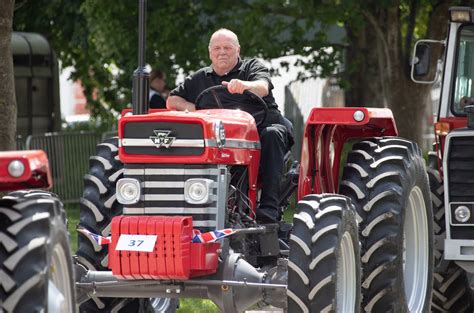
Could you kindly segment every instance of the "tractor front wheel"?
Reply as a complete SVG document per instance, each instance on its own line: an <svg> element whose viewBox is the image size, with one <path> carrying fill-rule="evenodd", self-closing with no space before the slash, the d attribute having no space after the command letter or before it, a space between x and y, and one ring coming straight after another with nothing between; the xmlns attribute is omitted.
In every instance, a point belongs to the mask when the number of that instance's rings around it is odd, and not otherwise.
<svg viewBox="0 0 474 313"><path fill-rule="evenodd" d="M357 224L355 217L355 212L348 198L342 196L325 194L326 195L309 195L305 197L298 203L294 217L294 226L290 239L290 254L288 262L288 312L359 312L360 300L360 257Z"/></svg>
<svg viewBox="0 0 474 313"><path fill-rule="evenodd" d="M0 284L3 290L0 294L0 312L75 312L75 299L72 263L69 245L65 214L62 204L54 194L41 191L21 191L5 196L0 202L0 266Z"/></svg>
<svg viewBox="0 0 474 313"><path fill-rule="evenodd" d="M362 308L367 312L425 312L429 310L432 288L433 263L433 221L428 180L421 151L416 144L401 138L389 137L385 138L370 138L355 144L348 156L340 186L340 192L350 197L356 208L359 220L362 262L363 269L362 284L363 299Z"/></svg>
<svg viewBox="0 0 474 313"><path fill-rule="evenodd" d="M83 196L80 200L80 226L87 229L93 233L109 237L112 218L122 214L123 206L117 202L115 191L117 181L122 177L123 165L118 158L118 137L112 137L97 145L97 154L90 157L90 167L89 174L85 175ZM166 313L174 313L178 303L178 299L165 299L103 298L93 297L80 305L80 312L108 312L131 313L143 312ZM101 246L90 236L80 234L78 240L79 245L77 253L77 261L89 270L98 271L106 271L108 263L108 246Z"/></svg>

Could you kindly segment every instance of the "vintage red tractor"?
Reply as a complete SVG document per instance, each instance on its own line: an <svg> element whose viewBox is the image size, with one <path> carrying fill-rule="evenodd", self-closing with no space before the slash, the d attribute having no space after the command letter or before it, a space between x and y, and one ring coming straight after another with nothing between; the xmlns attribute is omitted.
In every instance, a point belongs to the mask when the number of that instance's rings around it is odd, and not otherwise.
<svg viewBox="0 0 474 313"><path fill-rule="evenodd" d="M54 194L40 189L49 189L52 183L48 160L44 151L18 151L0 152L0 192L16 190L3 197L0 202L0 312L75 312L75 291L73 282L72 261L66 224L66 215L61 202ZM23 190L32 188L36 190Z"/></svg>
<svg viewBox="0 0 474 313"><path fill-rule="evenodd" d="M474 44L474 10L470 7L452 7L450 11L450 21L446 40L421 40L414 46L414 65L412 69L412 78L417 83L440 83L440 97L436 112L434 149L429 154L429 165L428 172L433 204L435 228L435 264L434 287L432 308L434 312L472 312L474 308L473 294L474 282L473 278L474 268L474 200L473 192L474 178L473 172L474 166ZM430 51L438 45L444 47L443 59L439 60L437 69L430 71ZM430 81L429 72L436 72L436 77Z"/></svg>
<svg viewBox="0 0 474 313"><path fill-rule="evenodd" d="M119 135L98 145L97 154L90 159L90 171L85 178L85 190L81 201L79 249L77 253L78 296L82 312L173 312L176 308L176 299L188 297L210 299L225 313L241 312L254 305L271 305L289 312L428 312L431 300L433 259L432 211L428 180L421 152L416 143L397 137L397 129L390 110L362 108L314 108L306 122L300 167L290 166L282 183L287 188L281 199L282 207L296 186L298 201L292 224L285 223L260 225L255 219L260 185L259 176L260 144L254 117L241 110L212 109L193 112L149 111L147 101L147 75L144 69L144 31L145 3L141 0L140 17L140 63L135 75L133 110L124 112L119 122ZM340 174L344 147L349 145L350 151ZM110 241L109 245L100 245L101 241Z"/></svg>

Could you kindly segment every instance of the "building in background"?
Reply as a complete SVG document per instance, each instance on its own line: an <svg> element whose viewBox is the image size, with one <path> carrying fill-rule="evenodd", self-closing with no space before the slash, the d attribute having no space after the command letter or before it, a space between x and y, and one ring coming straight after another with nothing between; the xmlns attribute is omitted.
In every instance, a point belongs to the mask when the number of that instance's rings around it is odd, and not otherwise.
<svg viewBox="0 0 474 313"><path fill-rule="evenodd" d="M61 114L59 90L59 74L57 57L45 37L37 33L13 32L12 37L12 48L14 68L16 101L18 110L17 127L17 134L23 137L30 135L56 131L61 130Z"/></svg>
<svg viewBox="0 0 474 313"><path fill-rule="evenodd" d="M80 80L74 81L69 78L73 69L70 67L61 70L60 79L60 90L61 104L62 120L67 124L73 124L79 122L87 122L90 118L90 113L87 107L87 100L85 96L83 91L83 87Z"/></svg>

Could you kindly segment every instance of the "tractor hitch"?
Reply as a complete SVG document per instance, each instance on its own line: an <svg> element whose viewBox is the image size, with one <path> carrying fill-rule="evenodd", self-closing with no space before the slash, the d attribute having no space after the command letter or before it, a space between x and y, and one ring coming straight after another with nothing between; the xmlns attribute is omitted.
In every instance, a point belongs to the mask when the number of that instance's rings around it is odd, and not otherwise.
<svg viewBox="0 0 474 313"><path fill-rule="evenodd" d="M218 272L214 275L208 276L204 279L176 280L165 280L135 279L125 280L117 278L111 271L91 271L76 262L76 286L78 303L86 302L89 298L102 297L165 298L192 298L211 299L222 310L226 312L239 312L256 303L263 303L281 307L286 307L286 301L280 301L285 298L287 286L287 271L286 260L281 259L275 267L266 272L259 271L242 258L240 254L232 253L222 262Z"/></svg>

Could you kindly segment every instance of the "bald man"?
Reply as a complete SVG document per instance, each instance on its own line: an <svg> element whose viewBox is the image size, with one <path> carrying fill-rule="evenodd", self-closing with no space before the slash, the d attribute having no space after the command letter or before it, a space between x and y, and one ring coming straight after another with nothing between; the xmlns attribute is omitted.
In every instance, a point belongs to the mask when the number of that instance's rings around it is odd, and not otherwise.
<svg viewBox="0 0 474 313"><path fill-rule="evenodd" d="M275 223L281 220L281 210L279 206L280 184L284 162L284 157L292 144L292 124L282 116L271 92L273 88L268 70L262 63L255 59L241 60L240 55L240 45L237 35L228 29L220 29L212 34L208 48L211 65L203 68L186 78L184 82L172 91L167 100L167 108L171 110L185 110L194 111L198 109L216 108L218 106L212 96L203 99L200 103L200 107L196 107L195 102L198 95L204 90L212 86L221 85L226 86L228 92L223 92L218 95L223 107L230 109L240 109L254 115L262 111L262 106L249 100L248 96L243 95L244 90L249 90L263 98L268 107L268 113L265 122L258 128L261 144L260 176L262 183L262 192L257 213L257 221L261 223Z"/></svg>

